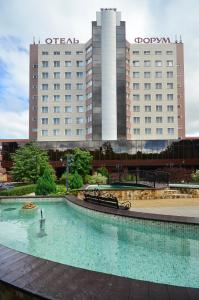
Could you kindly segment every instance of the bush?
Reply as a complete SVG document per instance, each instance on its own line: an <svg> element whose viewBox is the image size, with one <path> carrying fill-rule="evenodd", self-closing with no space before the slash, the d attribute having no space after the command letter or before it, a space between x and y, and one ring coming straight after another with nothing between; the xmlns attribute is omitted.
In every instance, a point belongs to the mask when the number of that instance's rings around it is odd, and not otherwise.
<svg viewBox="0 0 199 300"><path fill-rule="evenodd" d="M83 180L81 176L82 175L80 175L76 172L73 174L69 174L69 188L73 190L74 189L78 189L83 186Z"/></svg>
<svg viewBox="0 0 199 300"><path fill-rule="evenodd" d="M193 182L198 183L199 183L199 170L196 170L196 171L192 173L191 177L192 177Z"/></svg>
<svg viewBox="0 0 199 300"><path fill-rule="evenodd" d="M101 167L96 170L98 174L102 174L100 175L104 176L108 178L109 174L108 169L104 166L102 167Z"/></svg>
<svg viewBox="0 0 199 300"><path fill-rule="evenodd" d="M56 192L56 188L54 172L52 168L46 168L44 171L43 176L39 178L36 185L36 189L35 191L36 195L48 195Z"/></svg>
<svg viewBox="0 0 199 300"><path fill-rule="evenodd" d="M97 174L95 174L91 176L92 175L87 175L85 178L86 183L91 184L106 184L107 182L107 177L104 176L99 173Z"/></svg>
<svg viewBox="0 0 199 300"><path fill-rule="evenodd" d="M136 180L136 176L133 174L127 174L126 176L122 178L122 181L125 182L135 182Z"/></svg>
<svg viewBox="0 0 199 300"><path fill-rule="evenodd" d="M35 192L35 189L36 187L33 183L32 185L28 185L16 187L11 189L1 191L0 194L0 196L21 196L29 194Z"/></svg>

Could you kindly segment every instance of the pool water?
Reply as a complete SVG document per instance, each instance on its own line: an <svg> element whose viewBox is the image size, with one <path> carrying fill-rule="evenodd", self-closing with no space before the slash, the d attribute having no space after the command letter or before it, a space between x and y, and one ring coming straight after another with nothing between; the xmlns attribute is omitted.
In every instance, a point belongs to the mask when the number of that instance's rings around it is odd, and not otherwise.
<svg viewBox="0 0 199 300"><path fill-rule="evenodd" d="M68 202L49 203L45 202L38 202L39 209L33 212L29 211L25 213L21 211L22 203L18 203L0 204L1 213L0 216L0 243L4 245L32 255L70 265L87 269L131 278L180 286L195 287L199 288L199 225L188 225L133 219L99 213L82 208ZM39 229L40 209L42 209L44 217L46 220L46 236L38 237Z"/></svg>
<svg viewBox="0 0 199 300"><path fill-rule="evenodd" d="M142 189L146 189L146 187L139 186L133 185L122 185L118 184L112 185L103 185L99 184L101 185L91 185L87 186L87 188L85 189L90 190L96 189L103 190L131 190L140 189L138 190Z"/></svg>

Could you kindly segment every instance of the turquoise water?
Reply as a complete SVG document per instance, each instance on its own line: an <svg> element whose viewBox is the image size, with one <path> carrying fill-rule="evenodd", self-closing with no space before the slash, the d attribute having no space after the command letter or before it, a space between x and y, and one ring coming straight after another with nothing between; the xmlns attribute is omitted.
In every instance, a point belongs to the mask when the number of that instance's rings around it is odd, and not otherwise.
<svg viewBox="0 0 199 300"><path fill-rule="evenodd" d="M96 189L105 190L127 190L142 189L146 189L146 187L134 186L121 185L117 184L119 185L89 185L87 188L87 190L92 190L98 188Z"/></svg>
<svg viewBox="0 0 199 300"><path fill-rule="evenodd" d="M11 248L40 257L66 264L91 270L137 279L170 284L174 285L192 287L199 287L199 226L167 223L139 220L107 215L90 211L72 204L63 202L57 203L49 203L41 202L37 204L43 211L44 216L46 220L46 231L47 235L43 237L38 237L39 225L40 211L22 213L20 209L22 205L18 203L0 204L1 211L0 218L0 243Z"/></svg>

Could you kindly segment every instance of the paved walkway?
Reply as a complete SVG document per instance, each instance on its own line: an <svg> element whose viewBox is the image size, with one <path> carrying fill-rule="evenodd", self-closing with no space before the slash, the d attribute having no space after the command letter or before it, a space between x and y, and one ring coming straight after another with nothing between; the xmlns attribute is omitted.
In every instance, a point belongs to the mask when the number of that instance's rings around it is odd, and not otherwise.
<svg viewBox="0 0 199 300"><path fill-rule="evenodd" d="M198 197L193 199L170 199L144 200L140 200L134 201L132 206L130 210L133 211L148 213L158 214L169 215L177 216L194 217L199 217L199 201Z"/></svg>

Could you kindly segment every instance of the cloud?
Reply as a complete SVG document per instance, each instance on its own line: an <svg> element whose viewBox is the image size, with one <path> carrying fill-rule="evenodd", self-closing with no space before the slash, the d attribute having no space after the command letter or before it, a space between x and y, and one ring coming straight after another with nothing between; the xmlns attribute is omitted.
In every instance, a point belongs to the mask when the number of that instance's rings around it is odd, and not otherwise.
<svg viewBox="0 0 199 300"><path fill-rule="evenodd" d="M1 138L28 138L28 112L27 110L19 112L13 112L5 110L0 109L0 124Z"/></svg>

